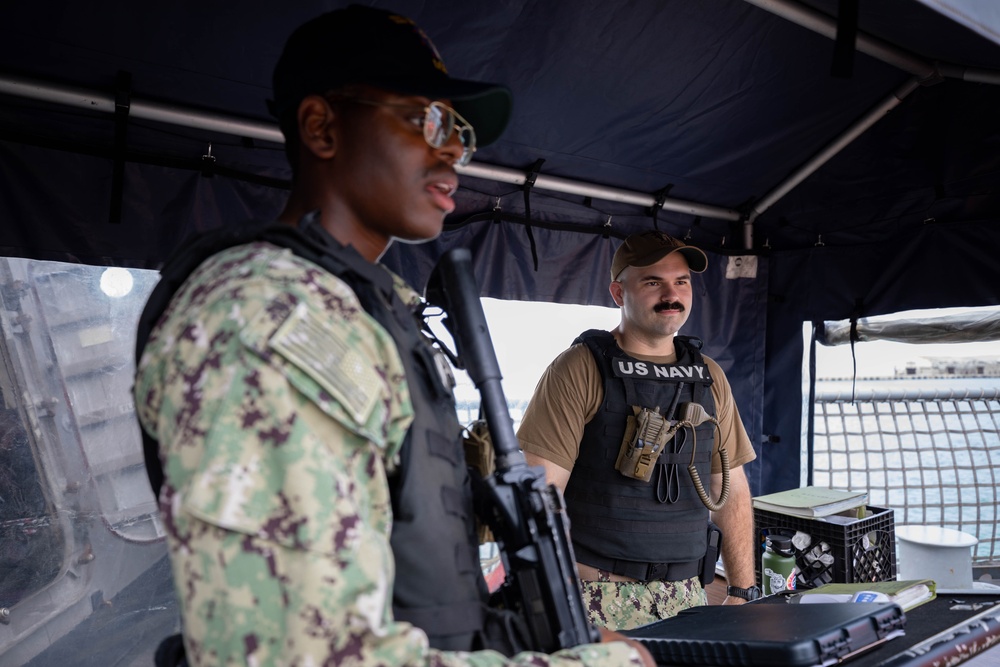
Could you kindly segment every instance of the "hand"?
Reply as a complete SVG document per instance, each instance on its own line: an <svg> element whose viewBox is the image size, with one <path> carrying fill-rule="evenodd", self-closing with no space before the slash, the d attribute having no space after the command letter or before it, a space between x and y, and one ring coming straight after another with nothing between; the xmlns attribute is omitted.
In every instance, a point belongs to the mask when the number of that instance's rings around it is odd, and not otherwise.
<svg viewBox="0 0 1000 667"><path fill-rule="evenodd" d="M748 600L735 596L727 596L724 600L722 604L725 605L739 605L746 604Z"/></svg>
<svg viewBox="0 0 1000 667"><path fill-rule="evenodd" d="M626 643L638 651L645 667L656 667L656 663L646 647L638 641L628 638L621 634L599 626L601 637L601 643L616 641L621 641Z"/></svg>

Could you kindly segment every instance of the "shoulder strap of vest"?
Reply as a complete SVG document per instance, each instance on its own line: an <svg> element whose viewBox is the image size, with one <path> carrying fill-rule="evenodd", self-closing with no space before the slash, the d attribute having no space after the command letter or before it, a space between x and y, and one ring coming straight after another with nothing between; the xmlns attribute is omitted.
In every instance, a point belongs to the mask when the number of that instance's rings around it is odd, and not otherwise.
<svg viewBox="0 0 1000 667"><path fill-rule="evenodd" d="M585 344L595 356L599 364L601 363L600 356L605 355L617 345L613 335L609 331L596 329L591 329L582 333L574 339L572 345Z"/></svg>
<svg viewBox="0 0 1000 667"><path fill-rule="evenodd" d="M702 339L692 336L678 335L674 337L675 347L679 344L681 348L686 348L697 355L696 361L700 361L700 352L704 345Z"/></svg>
<svg viewBox="0 0 1000 667"><path fill-rule="evenodd" d="M591 344L591 342L598 345L606 345L614 342L614 338L610 331L595 329L591 329L582 333L575 338L572 344L574 345L582 343Z"/></svg>
<svg viewBox="0 0 1000 667"><path fill-rule="evenodd" d="M675 350L677 354L677 362L683 362L704 365L704 358L700 351L704 344L701 339L693 336L685 336L677 335L674 340ZM695 403L701 403L701 398L706 386L701 383L694 383L692 390L692 398ZM706 364L705 372L709 373L708 369Z"/></svg>

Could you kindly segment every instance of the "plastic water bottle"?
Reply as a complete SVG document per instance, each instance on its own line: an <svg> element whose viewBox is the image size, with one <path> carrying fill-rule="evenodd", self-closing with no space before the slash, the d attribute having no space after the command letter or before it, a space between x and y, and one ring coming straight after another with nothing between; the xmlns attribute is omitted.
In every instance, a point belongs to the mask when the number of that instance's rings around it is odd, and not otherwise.
<svg viewBox="0 0 1000 667"><path fill-rule="evenodd" d="M786 590L794 590L796 577L798 572L795 561L791 538L778 535L766 537L766 547L762 557L761 565L762 579L762 595L769 595Z"/></svg>

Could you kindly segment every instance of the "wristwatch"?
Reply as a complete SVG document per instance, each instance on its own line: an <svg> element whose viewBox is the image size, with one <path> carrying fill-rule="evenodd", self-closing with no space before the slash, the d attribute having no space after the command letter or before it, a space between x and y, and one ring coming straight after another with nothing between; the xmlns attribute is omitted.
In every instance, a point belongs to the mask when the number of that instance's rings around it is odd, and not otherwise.
<svg viewBox="0 0 1000 667"><path fill-rule="evenodd" d="M727 596L732 596L741 598L748 601L753 601L761 598L762 594L761 588L755 585L748 588L743 588L732 586L727 586Z"/></svg>

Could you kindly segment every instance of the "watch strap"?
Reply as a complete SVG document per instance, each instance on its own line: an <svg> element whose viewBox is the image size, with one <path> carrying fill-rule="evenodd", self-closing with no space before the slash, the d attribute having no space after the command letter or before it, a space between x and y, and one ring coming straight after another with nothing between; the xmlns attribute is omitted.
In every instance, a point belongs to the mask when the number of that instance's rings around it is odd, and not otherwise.
<svg viewBox="0 0 1000 667"><path fill-rule="evenodd" d="M727 586L727 596L738 597L748 601L758 600L762 596L761 589L755 585L749 588L743 588L732 586Z"/></svg>

